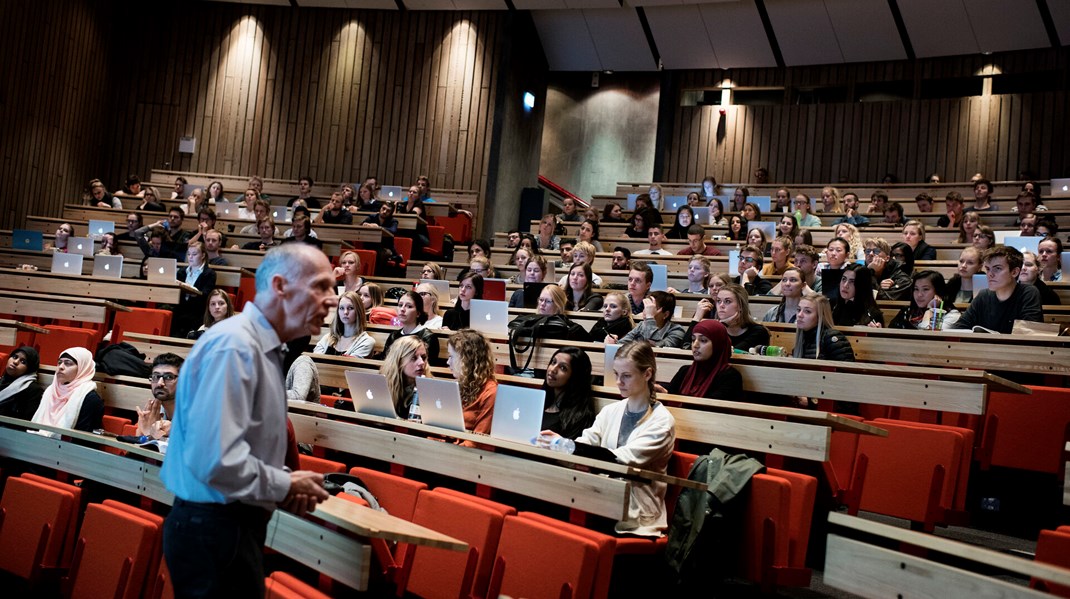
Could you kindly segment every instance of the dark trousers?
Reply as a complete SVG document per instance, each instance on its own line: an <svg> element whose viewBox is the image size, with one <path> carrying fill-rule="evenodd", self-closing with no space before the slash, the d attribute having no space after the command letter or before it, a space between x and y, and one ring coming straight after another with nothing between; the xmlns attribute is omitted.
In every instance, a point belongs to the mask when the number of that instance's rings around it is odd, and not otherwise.
<svg viewBox="0 0 1070 599"><path fill-rule="evenodd" d="M238 503L226 504L194 503L176 498L164 526L163 551L177 598L224 597L231 599L238 597L262 598L264 594L263 550L270 513L261 508Z"/></svg>

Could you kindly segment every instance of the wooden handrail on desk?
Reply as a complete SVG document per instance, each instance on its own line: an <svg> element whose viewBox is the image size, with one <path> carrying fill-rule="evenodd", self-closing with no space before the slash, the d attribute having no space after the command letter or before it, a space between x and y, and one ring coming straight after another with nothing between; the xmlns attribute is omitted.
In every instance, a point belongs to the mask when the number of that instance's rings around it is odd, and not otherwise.
<svg viewBox="0 0 1070 599"><path fill-rule="evenodd" d="M23 317L46 318L97 323L106 323L109 311L132 311L129 307L108 300L91 297L73 297L69 295L63 295L5 290L0 290L0 313L9 314Z"/></svg>
<svg viewBox="0 0 1070 599"><path fill-rule="evenodd" d="M143 280L125 279L113 279L89 276L68 275L38 271L26 271L14 269L0 268L0 289L36 292L91 298L124 299L123 300L177 304L182 291L201 295L197 289L182 282L166 283L155 283Z"/></svg>

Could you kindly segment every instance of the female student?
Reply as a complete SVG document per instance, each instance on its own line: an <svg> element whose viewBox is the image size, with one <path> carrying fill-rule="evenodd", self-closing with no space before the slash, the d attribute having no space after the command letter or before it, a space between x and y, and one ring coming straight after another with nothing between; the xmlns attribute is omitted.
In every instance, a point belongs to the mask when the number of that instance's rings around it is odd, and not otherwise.
<svg viewBox="0 0 1070 599"><path fill-rule="evenodd" d="M760 207L756 204L748 201L743 207L741 214L748 222L757 222L762 220L762 215Z"/></svg>
<svg viewBox="0 0 1070 599"><path fill-rule="evenodd" d="M793 240L798 236L799 229L798 223L792 214L785 214L780 217L777 226L777 236L783 236Z"/></svg>
<svg viewBox="0 0 1070 599"><path fill-rule="evenodd" d="M524 277L523 283L544 283L549 267L547 262L542 255L535 255L528 261L523 273ZM509 307L523 308L525 304L524 289L516 289L510 296L509 303Z"/></svg>
<svg viewBox="0 0 1070 599"><path fill-rule="evenodd" d="M834 237L842 238L848 242L849 246L849 255L854 259L865 259L864 247L859 230L856 226L849 223L840 223L834 226Z"/></svg>
<svg viewBox="0 0 1070 599"><path fill-rule="evenodd" d="M537 244L539 250L559 250L560 238L554 233L557 223L553 214L546 214L540 219L539 232L536 238Z"/></svg>
<svg viewBox="0 0 1070 599"><path fill-rule="evenodd" d="M359 296L352 292L346 292L340 298L336 309L336 313L327 334L323 335L315 347L312 353L331 355L342 355L361 358L369 356L374 348L375 341L366 330L367 324L364 306Z"/></svg>
<svg viewBox="0 0 1070 599"><path fill-rule="evenodd" d="M432 280L444 280L442 267L438 264L434 262L426 262L422 268L421 273L421 279Z"/></svg>
<svg viewBox="0 0 1070 599"><path fill-rule="evenodd" d="M631 238L647 238L647 228L652 224L660 222L660 213L651 209L639 209L638 206L629 221L629 226L625 229L624 236Z"/></svg>
<svg viewBox="0 0 1070 599"><path fill-rule="evenodd" d="M795 323L799 304L806 286L802 272L798 268L790 267L783 274L779 285L782 298L780 304L769 309L762 318L762 322Z"/></svg>
<svg viewBox="0 0 1070 599"><path fill-rule="evenodd" d="M604 208L601 222L606 223L622 223L627 222L623 215L623 211L619 203L615 202L609 202Z"/></svg>
<svg viewBox="0 0 1070 599"><path fill-rule="evenodd" d="M483 299L483 276L469 272L460 282L458 294L455 304L443 316L443 327L457 331L468 328L470 324L471 299Z"/></svg>
<svg viewBox="0 0 1070 599"><path fill-rule="evenodd" d="M365 283L359 289L357 294L360 300L368 322L372 324L392 324L397 315L396 309L384 305L385 301L385 297L381 288L375 283Z"/></svg>
<svg viewBox="0 0 1070 599"><path fill-rule="evenodd" d="M941 309L946 311L942 319L942 323L937 329L949 328L952 323L958 320L960 314L950 302L944 303L946 288L943 276L938 272L931 270L924 270L912 274L912 300L910 305L901 309L899 313L889 322L889 328L916 330L914 329L933 330L933 309Z"/></svg>
<svg viewBox="0 0 1070 599"><path fill-rule="evenodd" d="M837 188L831 187L824 187L821 192L822 200L822 214L843 214L843 208L840 194Z"/></svg>
<svg viewBox="0 0 1070 599"><path fill-rule="evenodd" d="M983 252L995 245L995 234L991 227L979 223L973 233L972 240L972 245Z"/></svg>
<svg viewBox="0 0 1070 599"><path fill-rule="evenodd" d="M688 205L678 207L673 225L664 236L670 239L687 240L687 229L695 222L695 215L693 209Z"/></svg>
<svg viewBox="0 0 1070 599"><path fill-rule="evenodd" d="M346 251L341 256L339 262L339 266L334 268L334 274L335 278L340 280L341 286L344 286L343 292L358 292L364 283L360 273L362 269L359 255L352 251Z"/></svg>
<svg viewBox="0 0 1070 599"><path fill-rule="evenodd" d="M663 197L663 192L661 186L657 184L652 184L648 190L648 194L651 208L655 210L660 210L662 205Z"/></svg>
<svg viewBox="0 0 1070 599"><path fill-rule="evenodd" d="M442 327L442 323L443 317L438 305L438 294L436 289L429 283L420 283L414 288L421 299L424 311L428 315L428 319L425 324L426 329L438 329Z"/></svg>
<svg viewBox="0 0 1070 599"><path fill-rule="evenodd" d="M653 350L647 342L639 341L621 347L614 360L613 369L622 400L608 405L599 412L592 426L584 431L576 440L577 448L585 445L605 448L611 451L620 463L665 474L675 441L675 422L673 416L656 398L655 386L657 366ZM644 536L660 536L667 526L665 503L666 482L632 485L626 518L615 524L615 532ZM545 431L538 439L539 446L548 446L560 436L550 431Z"/></svg>
<svg viewBox="0 0 1070 599"><path fill-rule="evenodd" d="M749 294L740 284L733 283L725 286L717 292L715 300L716 318L726 327L734 348L746 351L755 346L769 344L769 332L765 327L753 320L749 305ZM708 301L705 307L701 301L695 319L700 320L706 317L706 312L699 316L699 311L709 305Z"/></svg>
<svg viewBox="0 0 1070 599"><path fill-rule="evenodd" d="M50 244L46 244L45 249L58 253L67 253L67 243L70 237L75 236L75 229L73 225L69 223L63 223L56 229L54 241Z"/></svg>
<svg viewBox="0 0 1070 599"><path fill-rule="evenodd" d="M743 241L746 239L748 222L742 215L734 214L728 217L728 233L729 240L739 241Z"/></svg>
<svg viewBox="0 0 1070 599"><path fill-rule="evenodd" d="M187 266L179 268L176 279L196 288L201 293L197 294L185 291L181 291L179 303L174 308L172 327L171 331L173 336L184 338L201 324L207 305L208 295L216 286L216 272L207 265L203 242L193 242L188 245L187 252Z"/></svg>
<svg viewBox="0 0 1070 599"><path fill-rule="evenodd" d="M977 227L981 224L980 213L976 212L966 212L963 216L959 226L959 234L955 243L973 243L974 237Z"/></svg>
<svg viewBox="0 0 1070 599"><path fill-rule="evenodd" d="M454 377L458 382L466 431L489 434L491 429L493 410L498 384L494 376L495 361L492 348L489 343L479 332L469 329L455 331L448 339L448 365ZM473 445L470 441L464 445Z"/></svg>
<svg viewBox="0 0 1070 599"><path fill-rule="evenodd" d="M829 299L820 293L808 293L800 301L799 311L796 321L797 332L792 357L854 362L854 355L849 340L840 332L834 329Z"/></svg>
<svg viewBox="0 0 1070 599"><path fill-rule="evenodd" d="M592 339L605 339L608 335L617 338L623 337L635 327L631 312L629 300L623 292L613 291L606 295L602 309L603 316L592 327L590 333Z"/></svg>
<svg viewBox="0 0 1070 599"><path fill-rule="evenodd" d="M1052 236L1048 236L1038 244L1038 250L1037 254L1040 261L1041 272L1040 275L1042 280L1046 282L1056 282L1061 281L1062 271L1061 255L1063 251L1063 246L1062 242L1058 237Z"/></svg>
<svg viewBox="0 0 1070 599"><path fill-rule="evenodd" d="M601 309L604 301L601 296L593 292L593 274L589 263L573 264L568 275L568 286L566 290L566 301L565 310L572 311L594 312Z"/></svg>
<svg viewBox="0 0 1070 599"><path fill-rule="evenodd" d="M759 249L764 257L769 255L769 247L768 238L764 230L760 228L751 228L747 235L746 245L755 247Z"/></svg>
<svg viewBox="0 0 1070 599"><path fill-rule="evenodd" d="M714 226L728 226L728 221L725 217L723 203L719 198L712 198L708 205L710 209L710 224Z"/></svg>
<svg viewBox="0 0 1070 599"><path fill-rule="evenodd" d="M209 294L206 308L204 314L203 324L196 330L189 333L187 338L196 340L209 328L221 321L234 315L234 310L228 293L224 289L216 288Z"/></svg>
<svg viewBox="0 0 1070 599"><path fill-rule="evenodd" d="M760 274L764 277L775 276L781 276L789 267L793 266L791 261L794 253L794 245L791 237L781 236L773 240L770 246L770 260L764 264Z"/></svg>
<svg viewBox="0 0 1070 599"><path fill-rule="evenodd" d="M37 381L37 372L40 362L39 353L31 347L23 346L14 350L6 361L6 367L0 379L0 416L29 420L33 417L39 406L44 391Z"/></svg>
<svg viewBox="0 0 1070 599"><path fill-rule="evenodd" d="M730 212L739 213L743 211L745 206L746 201L749 196L749 189L744 186L741 186L736 188L733 194L730 205Z"/></svg>
<svg viewBox="0 0 1070 599"><path fill-rule="evenodd" d="M598 252L603 251L603 246L598 240L599 234L599 223L595 220L588 219L583 221L580 225L577 237L577 242L584 242L590 244Z"/></svg>
<svg viewBox="0 0 1070 599"><path fill-rule="evenodd" d="M96 385L93 379L95 375L95 364L91 352L85 348L73 347L62 352L58 361L55 375L52 382L44 391L39 405L32 417L32 422L63 428L89 432L102 427L102 419L104 412L104 404L96 389ZM59 434L43 431L39 431L44 436L59 438Z"/></svg>
<svg viewBox="0 0 1070 599"><path fill-rule="evenodd" d="M100 241L100 247L96 254L102 256L114 256L120 254L115 234L111 232L103 234Z"/></svg>
<svg viewBox="0 0 1070 599"><path fill-rule="evenodd" d="M853 262L845 267L839 286L839 297L832 302L833 323L837 326L867 326L882 327L884 322L883 314L877 306L873 290L871 270L862 265Z"/></svg>
<svg viewBox="0 0 1070 599"><path fill-rule="evenodd" d="M800 226L810 228L822 226L821 221L818 217L812 214L812 206L810 197L801 193L796 195L794 202L795 210L794 215Z"/></svg>
<svg viewBox="0 0 1070 599"><path fill-rule="evenodd" d="M903 242L910 246L913 251L914 260L920 260L927 261L936 259L936 249L926 243L925 239L926 233L924 224L917 220L910 220L904 226L902 232Z"/></svg>
<svg viewBox="0 0 1070 599"><path fill-rule="evenodd" d="M711 318L697 323L692 331L691 349L694 360L692 364L680 368L666 388L670 394L704 398L743 401L742 376L728 363L733 350L729 335L723 324Z"/></svg>
<svg viewBox="0 0 1070 599"><path fill-rule="evenodd" d="M1061 299L1056 292L1043 281L1040 276L1040 259L1032 252L1027 250L1022 252L1023 258L1023 264L1021 272L1018 279L1019 283L1036 286L1040 294L1041 304L1045 306L1061 304Z"/></svg>
<svg viewBox="0 0 1070 599"><path fill-rule="evenodd" d="M433 377L429 364L428 350L423 340L416 335L409 335L400 338L391 346L378 372L385 377L393 399L396 413L399 417L420 420L418 408L413 409L412 400L416 390L416 378L421 377Z"/></svg>
<svg viewBox="0 0 1070 599"><path fill-rule="evenodd" d="M971 246L963 249L960 254L956 273L947 282L945 299L953 303L970 303L973 298L973 276L981 272L982 265L981 258L981 252L976 248Z"/></svg>
<svg viewBox="0 0 1070 599"><path fill-rule="evenodd" d="M384 344L383 355L387 353L394 342L403 337L414 335L419 336L426 344L432 357L437 357L439 353L439 346L437 337L425 327L429 317L424 308L424 301L416 291L407 291L398 300L397 323L401 328L391 331Z"/></svg>
<svg viewBox="0 0 1070 599"><path fill-rule="evenodd" d="M792 203L790 190L785 187L781 187L774 192L773 201L772 212L777 213L791 213L791 205Z"/></svg>
<svg viewBox="0 0 1070 599"><path fill-rule="evenodd" d="M526 248L518 246L510 258L510 264L517 267L518 272L508 279L508 283L513 284L522 285L526 277L526 267L532 256L532 252Z"/></svg>
<svg viewBox="0 0 1070 599"><path fill-rule="evenodd" d="M586 352L574 347L566 347L557 350L551 357L547 367L545 381L543 387L546 393L542 423L542 430L550 430L567 439L576 439L582 432L593 424L596 412L591 383L592 375L592 367L590 359Z"/></svg>

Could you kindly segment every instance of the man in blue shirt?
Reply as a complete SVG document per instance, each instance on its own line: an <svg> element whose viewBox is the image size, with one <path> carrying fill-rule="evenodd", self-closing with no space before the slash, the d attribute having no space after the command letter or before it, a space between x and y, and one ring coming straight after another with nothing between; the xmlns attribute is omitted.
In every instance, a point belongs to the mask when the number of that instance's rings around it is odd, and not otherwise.
<svg viewBox="0 0 1070 599"><path fill-rule="evenodd" d="M331 308L337 305L334 276L324 253L304 244L290 244L269 250L256 273L256 298L244 311L211 327L193 347L178 377L176 406L167 456L160 477L176 499L164 527L164 551L177 597L264 596L263 548L267 524L276 505L302 516L326 498L322 475L307 471L289 472L283 468L287 447L286 397L283 366L285 342L318 332Z"/></svg>

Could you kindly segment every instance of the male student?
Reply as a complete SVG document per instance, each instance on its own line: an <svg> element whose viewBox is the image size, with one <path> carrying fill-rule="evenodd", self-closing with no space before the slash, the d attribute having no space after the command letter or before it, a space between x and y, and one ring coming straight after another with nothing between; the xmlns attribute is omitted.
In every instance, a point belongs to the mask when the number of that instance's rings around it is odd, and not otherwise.
<svg viewBox="0 0 1070 599"><path fill-rule="evenodd" d="M164 353L159 355L153 360L150 378L152 399L143 408L137 407L138 419L137 426L139 435L160 439L169 436L176 392L177 380L184 359L173 353Z"/></svg>
<svg viewBox="0 0 1070 599"><path fill-rule="evenodd" d="M1004 334L1012 332L1014 320L1022 320L1040 322L1043 318L1042 306L1038 289L1032 285L1019 283L1018 279L1023 263L1023 256L1017 249L1003 245L996 245L984 252L983 259L988 279L989 288L978 293L960 319L951 325L952 328L967 329L979 326Z"/></svg>
<svg viewBox="0 0 1070 599"><path fill-rule="evenodd" d="M912 280L910 274L906 273L903 264L891 258L891 247L885 239L879 237L865 240L864 245L866 266L873 272L873 285L877 291L877 300L910 300Z"/></svg>
<svg viewBox="0 0 1070 599"><path fill-rule="evenodd" d="M960 225L962 218L964 203L962 195L954 191L950 191L945 198L945 206L946 214L938 219L937 226L941 228L956 228Z"/></svg>
<svg viewBox="0 0 1070 599"><path fill-rule="evenodd" d="M618 246L613 249L611 270L628 270L631 257L631 253L629 249L625 247Z"/></svg>
<svg viewBox="0 0 1070 599"><path fill-rule="evenodd" d="M924 192L920 192L915 198L916 205L919 211L923 213L932 213L934 208L932 196Z"/></svg>
<svg viewBox="0 0 1070 599"><path fill-rule="evenodd" d="M653 281L653 273L649 266L644 262L636 260L629 263L629 270L627 282L627 288L632 314L635 315L643 313L644 309L643 301L647 296Z"/></svg>
<svg viewBox="0 0 1070 599"><path fill-rule="evenodd" d="M833 225L843 223L851 224L857 227L865 226L869 224L869 219L861 214L860 205L860 201L856 193L852 192L848 192L843 195L844 211L844 215L832 223Z"/></svg>
<svg viewBox="0 0 1070 599"><path fill-rule="evenodd" d="M764 258L760 249L755 246L747 245L740 252L737 270L740 276L734 277L734 281L744 286L749 295L766 295L772 290L772 283L768 280L762 278L760 274L764 264Z"/></svg>
<svg viewBox="0 0 1070 599"><path fill-rule="evenodd" d="M655 223L649 226L647 231L648 241L648 248L634 252L634 255L672 255L672 253L662 247L664 238L660 224Z"/></svg>
<svg viewBox="0 0 1070 599"><path fill-rule="evenodd" d="M687 229L687 235L688 247L681 250L678 255L693 255L716 256L721 255L721 252L715 247L705 242L705 231L701 225L693 224Z"/></svg>

